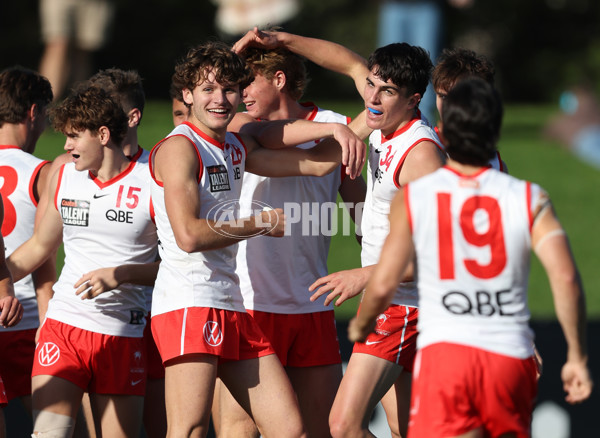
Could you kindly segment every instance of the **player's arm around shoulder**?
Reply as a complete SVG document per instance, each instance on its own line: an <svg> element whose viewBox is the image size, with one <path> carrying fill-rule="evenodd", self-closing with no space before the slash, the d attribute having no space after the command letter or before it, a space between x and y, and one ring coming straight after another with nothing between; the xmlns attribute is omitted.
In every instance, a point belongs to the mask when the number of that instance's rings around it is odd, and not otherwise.
<svg viewBox="0 0 600 438"><path fill-rule="evenodd" d="M366 147L363 141L345 124L311 122L303 120L267 122L258 131L254 131L250 137L244 135L243 140L247 147L248 153L246 168L251 172L271 177L307 175L322 176L331 172L341 163L347 166L347 172L353 178L360 174L365 161L366 153ZM280 141L287 145L295 145L318 139L324 139L315 146L309 149L292 148L288 147L277 150L268 150L262 146Z"/></svg>
<svg viewBox="0 0 600 438"><path fill-rule="evenodd" d="M32 237L13 252L7 260L7 264L15 282L37 269L47 259L53 255L60 245L62 241L62 229L63 225L62 218L53 201L58 187L60 172L57 171L52 177L46 194L48 198L40 220L36 225Z"/></svg>
<svg viewBox="0 0 600 438"><path fill-rule="evenodd" d="M445 155L434 142L425 140L419 143L412 148L407 155L401 169L398 177L400 186L433 172L445 164Z"/></svg>
<svg viewBox="0 0 600 438"><path fill-rule="evenodd" d="M215 226L214 222L200 217L200 200L198 192L198 184L201 178L202 164L194 146L186 137L176 136L168 139L159 147L154 156L154 166L155 178L163 183L164 191L165 205L176 242L180 249L188 253L222 248L254 235L261 234L277 236L283 235L284 219L282 209L277 209L267 212L263 212L255 217L233 223L223 222L218 226L226 232L220 233L215 232ZM249 150L255 147L250 141L246 145ZM279 225L271 227L272 222Z"/></svg>
<svg viewBox="0 0 600 438"><path fill-rule="evenodd" d="M390 231L383 245L379 262L375 267L366 287L365 293L361 302L361 311L350 323L348 330L350 341L363 341L374 328L376 317L389 306L398 285L402 280L415 254L408 217L408 212L405 205L405 192L402 188L395 196L392 202L389 218L390 224Z"/></svg>
<svg viewBox="0 0 600 438"><path fill-rule="evenodd" d="M347 76L353 79L360 94L363 93L365 79L369 72L366 59L347 48L334 42L282 32L272 31L262 31L255 27L234 44L233 49L236 53L241 53L248 47L259 47L269 49L283 47L301 56L322 67Z"/></svg>
<svg viewBox="0 0 600 438"><path fill-rule="evenodd" d="M550 203L550 198L543 192L534 209L534 223L532 229L532 246L548 276L553 295L556 313L567 343L567 359L561 373L564 389L567 393L566 400L570 403L577 403L586 399L590 396L593 384L587 364L588 359L586 329L587 321L583 285L566 235Z"/></svg>

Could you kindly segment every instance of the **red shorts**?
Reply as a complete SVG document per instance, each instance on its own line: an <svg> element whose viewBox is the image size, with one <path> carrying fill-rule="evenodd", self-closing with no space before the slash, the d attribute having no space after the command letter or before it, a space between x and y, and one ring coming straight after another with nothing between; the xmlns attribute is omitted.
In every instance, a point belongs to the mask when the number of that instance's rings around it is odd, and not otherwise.
<svg viewBox="0 0 600 438"><path fill-rule="evenodd" d="M0 332L0 350L2 357L0 361L0 374L4 379L4 388L9 401L15 398L24 396L31 395L31 377L35 348L35 337L37 329L32 329L17 331L4 331Z"/></svg>
<svg viewBox="0 0 600 438"><path fill-rule="evenodd" d="M310 367L337 364L341 364L341 357L333 309L329 311L303 314L279 314L249 310L248 313L252 316L271 343L283 366L298 367Z"/></svg>
<svg viewBox="0 0 600 438"><path fill-rule="evenodd" d="M2 378L0 375L0 408L5 407L8 403L8 399L5 390Z"/></svg>
<svg viewBox="0 0 600 438"><path fill-rule="evenodd" d="M60 377L91 393L126 395L144 395L146 383L146 356L143 338L137 338L105 335L74 327L52 319L46 319L42 327L33 366L33 376L46 375Z"/></svg>
<svg viewBox="0 0 600 438"><path fill-rule="evenodd" d="M519 359L457 344L441 343L425 347L418 353L413 376L411 406L408 438L458 436L478 428L483 428L485 436L499 436L510 433L520 438L530 437L530 427L537 389L536 368L534 361L527 359Z"/></svg>
<svg viewBox="0 0 600 438"><path fill-rule="evenodd" d="M190 354L208 354L218 356L220 360L247 360L275 353L269 342L256 323L248 313L203 307L189 307L153 316L151 325L154 338L164 364L171 359Z"/></svg>
<svg viewBox="0 0 600 438"><path fill-rule="evenodd" d="M378 357L395 363L402 366L407 372L412 372L413 368L416 351L417 327L418 309L413 307L395 305L391 305L386 311L378 316L375 332L370 334L364 342L357 342L354 344L353 353L363 353Z"/></svg>
<svg viewBox="0 0 600 438"><path fill-rule="evenodd" d="M151 324L151 315L149 311L146 320L146 325L144 329L144 343L146 348L147 366L147 378L150 380L157 380L165 378L165 372L161 357L152 335Z"/></svg>

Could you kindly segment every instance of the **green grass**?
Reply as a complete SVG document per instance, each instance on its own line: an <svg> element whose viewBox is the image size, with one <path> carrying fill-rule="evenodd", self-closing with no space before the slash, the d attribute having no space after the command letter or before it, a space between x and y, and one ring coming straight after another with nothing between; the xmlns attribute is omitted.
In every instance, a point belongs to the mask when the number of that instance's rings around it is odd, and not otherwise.
<svg viewBox="0 0 600 438"><path fill-rule="evenodd" d="M555 108L547 106L511 106L506 107L505 119L499 149L512 175L538 183L550 193L559 216L570 237L573 251L581 272L586 290L589 316L596 319L600 317L600 271L596 266L598 262L597 249L600 245L600 239L595 227L600 214L600 204L597 199L597 191L600 186L600 172L581 162L557 144L543 139L540 134L542 127ZM165 101L151 101L147 105L139 132L140 144L148 150L173 128L169 103ZM529 291L531 312L534 318L545 319L554 317L552 298L544 272L537 260L533 257ZM329 259L330 273L360 266L360 249L353 236L333 236ZM40 139L36 153L40 157L50 159L61 153L64 137L48 129ZM362 107L359 102L319 102L321 106L352 116L356 115ZM351 317L355 312L359 298L354 298L336 309L337 317L345 319Z"/></svg>

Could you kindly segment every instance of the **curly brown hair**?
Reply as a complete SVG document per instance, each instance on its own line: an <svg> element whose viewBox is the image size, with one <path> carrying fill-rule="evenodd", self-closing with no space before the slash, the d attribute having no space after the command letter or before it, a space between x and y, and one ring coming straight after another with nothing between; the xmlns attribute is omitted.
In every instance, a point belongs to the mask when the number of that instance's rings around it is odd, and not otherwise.
<svg viewBox="0 0 600 438"><path fill-rule="evenodd" d="M174 74L172 78L172 86L179 90L187 89L192 90L201 82L203 82L211 72L215 74L216 80L219 84L239 85L240 91L247 87L253 81L253 73L243 60L224 43L215 41L210 41L189 50L185 58L176 65Z"/></svg>
<svg viewBox="0 0 600 438"><path fill-rule="evenodd" d="M264 76L266 79L271 80L277 71L282 71L286 77L286 83L285 88L292 99L299 100L303 94L308 81L307 76L307 72L304 58L284 48L279 48L273 49L249 48L245 50L243 55L246 62L254 73Z"/></svg>
<svg viewBox="0 0 600 438"><path fill-rule="evenodd" d="M442 52L432 73L432 83L435 90L449 91L459 80L468 77L479 77L494 86L494 80L495 70L491 62L485 57L476 53L472 50L460 48L446 48Z"/></svg>
<svg viewBox="0 0 600 438"><path fill-rule="evenodd" d="M79 132L88 130L94 134L98 133L99 129L103 126L107 127L114 144L120 147L127 131L128 123L128 118L119 102L113 99L109 92L96 86L91 86L88 82L74 89L69 96L58 105L50 110L50 116L54 129L65 134L75 131Z"/></svg>

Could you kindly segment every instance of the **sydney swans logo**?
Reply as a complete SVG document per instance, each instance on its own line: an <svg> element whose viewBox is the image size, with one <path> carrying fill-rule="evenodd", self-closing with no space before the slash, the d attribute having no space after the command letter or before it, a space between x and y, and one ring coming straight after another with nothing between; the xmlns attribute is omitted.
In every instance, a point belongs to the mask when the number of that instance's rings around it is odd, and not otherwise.
<svg viewBox="0 0 600 438"><path fill-rule="evenodd" d="M278 225L279 217L276 215L276 222L263 222L261 212L274 209L269 205L260 201L252 201L249 210L245 210L249 216L241 218L239 216L240 211L239 200L235 199L220 202L211 208L207 213L206 217L209 219L208 224L212 230L221 235L234 238L241 238L234 230L244 228L248 221L254 220L259 231L249 235L245 234L243 238L266 234Z"/></svg>

